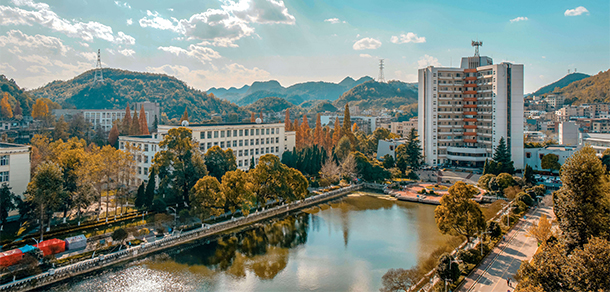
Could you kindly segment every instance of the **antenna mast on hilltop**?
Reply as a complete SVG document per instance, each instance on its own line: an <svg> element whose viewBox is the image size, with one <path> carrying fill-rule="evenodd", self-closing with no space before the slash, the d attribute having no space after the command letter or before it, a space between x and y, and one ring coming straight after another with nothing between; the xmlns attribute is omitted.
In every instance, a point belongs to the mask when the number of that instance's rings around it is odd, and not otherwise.
<svg viewBox="0 0 610 292"><path fill-rule="evenodd" d="M103 82L102 63L101 62L101 53L99 48L98 51L97 56L97 60L94 78L94 83L101 82Z"/></svg>
<svg viewBox="0 0 610 292"><path fill-rule="evenodd" d="M479 47L483 45L482 41L472 41L471 46L475 47L475 56L478 57L479 57Z"/></svg>
<svg viewBox="0 0 610 292"><path fill-rule="evenodd" d="M384 67L384 59L380 59L379 62L379 71L378 82L385 82L384 73L383 71Z"/></svg>

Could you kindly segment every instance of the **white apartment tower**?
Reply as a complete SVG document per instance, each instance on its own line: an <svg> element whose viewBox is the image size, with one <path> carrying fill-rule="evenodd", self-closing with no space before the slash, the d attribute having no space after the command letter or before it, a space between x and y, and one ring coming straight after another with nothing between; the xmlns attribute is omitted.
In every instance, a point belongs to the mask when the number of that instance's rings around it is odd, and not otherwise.
<svg viewBox="0 0 610 292"><path fill-rule="evenodd" d="M491 159L494 149L503 137L511 153L515 169L524 169L523 145L523 65L504 62L494 65L492 58L478 55L478 47L482 45L480 41L471 43L477 48L473 57L463 57L459 68L430 66L419 70L418 127L425 162L430 165L446 165L468 167L482 167L486 159Z"/></svg>

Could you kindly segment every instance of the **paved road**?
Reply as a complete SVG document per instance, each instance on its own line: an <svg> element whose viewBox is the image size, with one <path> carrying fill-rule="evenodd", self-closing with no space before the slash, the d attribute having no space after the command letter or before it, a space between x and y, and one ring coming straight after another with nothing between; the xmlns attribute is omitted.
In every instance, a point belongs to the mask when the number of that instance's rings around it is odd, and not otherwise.
<svg viewBox="0 0 610 292"><path fill-rule="evenodd" d="M519 268L522 261L531 259L537 248L537 243L535 238L526 236L527 232L532 223L537 222L539 218L542 214L546 214L549 218L553 217L552 211L552 207L549 205L540 207L535 210L530 210L525 219L522 218L518 225L506 235L506 242L500 244L487 256L482 264L465 281L459 291L473 291L471 292L486 291L503 292L512 291L516 285L514 276ZM511 283L510 288L507 284L507 278L511 277Z"/></svg>

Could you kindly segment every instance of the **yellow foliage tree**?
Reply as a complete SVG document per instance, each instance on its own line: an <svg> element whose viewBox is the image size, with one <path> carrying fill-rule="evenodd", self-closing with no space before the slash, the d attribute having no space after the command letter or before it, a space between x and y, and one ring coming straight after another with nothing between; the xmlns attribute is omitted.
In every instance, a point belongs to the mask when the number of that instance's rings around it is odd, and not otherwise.
<svg viewBox="0 0 610 292"><path fill-rule="evenodd" d="M545 242L552 234L552 226L545 213L540 218L537 225L532 225L528 231L528 236L534 237L540 243Z"/></svg>
<svg viewBox="0 0 610 292"><path fill-rule="evenodd" d="M2 117L5 118L10 119L13 117L13 113L12 108L9 102L8 92L7 94L5 91L4 96L0 102Z"/></svg>
<svg viewBox="0 0 610 292"><path fill-rule="evenodd" d="M37 99L35 104L33 105L32 112L32 117L37 119L42 118L48 115L49 111L48 105L41 99Z"/></svg>

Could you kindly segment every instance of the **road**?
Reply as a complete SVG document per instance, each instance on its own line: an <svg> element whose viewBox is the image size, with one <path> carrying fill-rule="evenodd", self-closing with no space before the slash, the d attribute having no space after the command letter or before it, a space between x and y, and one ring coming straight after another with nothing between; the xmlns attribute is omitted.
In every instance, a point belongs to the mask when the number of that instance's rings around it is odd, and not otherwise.
<svg viewBox="0 0 610 292"><path fill-rule="evenodd" d="M527 232L532 223L537 223L539 218L542 214L546 214L548 218L553 218L552 207L550 203L545 199L547 203L534 210L530 210L525 219L521 219L517 226L510 231L506 236L506 241L500 244L487 256L482 264L464 282L459 291L466 291L475 292L484 291L503 292L512 291L516 286L516 282L514 276L518 270L522 261L531 259L537 249L537 243L535 238L526 236ZM511 281L511 285L509 287L506 280L510 277Z"/></svg>

